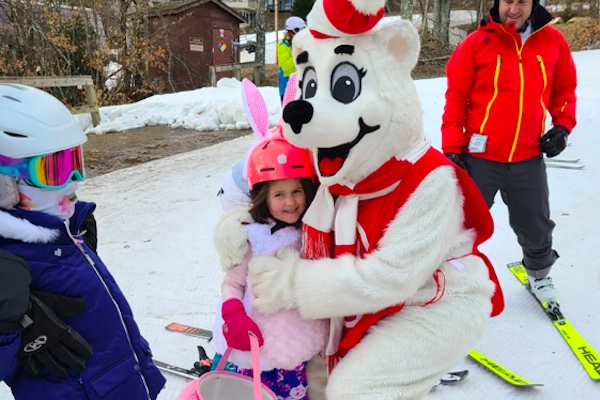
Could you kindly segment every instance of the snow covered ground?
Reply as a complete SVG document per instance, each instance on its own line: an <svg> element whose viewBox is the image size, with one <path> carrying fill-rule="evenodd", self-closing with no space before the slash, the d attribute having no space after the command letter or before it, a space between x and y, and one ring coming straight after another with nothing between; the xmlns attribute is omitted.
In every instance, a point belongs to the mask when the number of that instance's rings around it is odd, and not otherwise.
<svg viewBox="0 0 600 400"><path fill-rule="evenodd" d="M189 368L196 359L196 344L203 344L212 352L210 345L201 340L166 331L164 327L172 321L211 329L222 275L212 243L212 232L221 211L216 195L222 177L237 159L243 156L252 141L252 137L243 137L206 148L103 175L85 182L80 191L80 198L98 203L99 252L128 297L142 331L151 344L155 358ZM468 379L457 386L435 388L427 399L465 400L526 398L535 400L600 399L600 382L594 382L588 377L559 334L523 287L505 268L504 264L521 259L520 250L508 225L506 209L499 198L492 210L496 223L495 236L482 247L495 265L506 296L506 311L491 321L486 335L475 348L528 380L544 383L543 387L520 389L511 387L470 360L465 360L455 368L471 370ZM571 144L559 158L579 158L587 165L583 171L548 169L553 217L556 222L555 246L561 256L553 272L564 312L577 329L596 349L600 349L600 318L598 312L600 301L600 248L598 199L600 195L600 69L600 50L575 53L579 76L578 124L571 138ZM221 101L236 90L214 88L209 91L197 91L149 98L144 107L111 108L111 112L125 116L132 120L144 118L150 105L163 103L151 112L163 124L176 120L182 109L193 108L190 102L203 102L203 112L211 113L223 106ZM444 102L445 78L418 81L417 85L424 110L425 129L435 146L439 148L440 138L439 129ZM168 383L158 399L174 400L186 382L183 378L167 375ZM277 119L275 88L263 88L274 123ZM228 113L235 116L237 122L246 124L240 102L227 103ZM6 386L0 386L0 399L10 399L11 395Z"/></svg>

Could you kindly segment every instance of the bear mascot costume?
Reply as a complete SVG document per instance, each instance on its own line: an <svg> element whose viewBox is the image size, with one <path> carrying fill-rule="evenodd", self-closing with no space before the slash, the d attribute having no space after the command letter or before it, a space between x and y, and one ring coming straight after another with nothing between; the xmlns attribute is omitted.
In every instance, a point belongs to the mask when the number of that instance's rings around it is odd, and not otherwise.
<svg viewBox="0 0 600 400"><path fill-rule="evenodd" d="M293 53L298 76L289 83L298 86L296 98L283 108L283 132L289 143L311 150L321 186L303 219L303 254L285 247L274 256L259 256L250 261L250 285L255 296L255 307L264 312L296 308L304 318L330 319L330 339L323 353L327 362L316 360L309 365L309 399L314 400L411 400L424 398L443 374L463 359L483 335L490 317L499 314L504 307L502 293L490 262L477 248L493 233L493 223L486 204L470 177L430 145L422 127L422 111L411 72L416 64L420 48L418 35L412 23L398 19L382 20L385 0L317 0L308 16L308 27L293 38ZM224 215L215 233L215 243L225 269L241 261L247 250L245 231L239 225L246 218L234 213Z"/></svg>

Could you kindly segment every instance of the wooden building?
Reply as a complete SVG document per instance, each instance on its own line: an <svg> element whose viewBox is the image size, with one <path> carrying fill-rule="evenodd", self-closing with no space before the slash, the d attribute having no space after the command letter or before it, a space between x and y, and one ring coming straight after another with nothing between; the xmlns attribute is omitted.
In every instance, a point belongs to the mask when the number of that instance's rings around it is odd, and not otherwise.
<svg viewBox="0 0 600 400"><path fill-rule="evenodd" d="M149 67L150 80L160 92L170 92L195 89L208 85L209 75L209 66L235 63L239 62L238 48L234 46L234 42L239 40L240 24L245 22L244 18L220 0L181 0L155 4L149 14L149 32L151 40L166 51L165 63L162 68ZM231 76L231 72L220 73L219 78Z"/></svg>

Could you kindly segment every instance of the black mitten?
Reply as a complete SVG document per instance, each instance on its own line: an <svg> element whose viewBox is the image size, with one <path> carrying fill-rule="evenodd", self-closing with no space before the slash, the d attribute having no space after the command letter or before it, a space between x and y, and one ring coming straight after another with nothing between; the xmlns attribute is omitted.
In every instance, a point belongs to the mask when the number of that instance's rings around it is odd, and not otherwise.
<svg viewBox="0 0 600 400"><path fill-rule="evenodd" d="M561 126L553 126L546 134L539 138L541 151L546 154L549 159L558 155L566 148L569 132L565 127Z"/></svg>
<svg viewBox="0 0 600 400"><path fill-rule="evenodd" d="M44 368L48 369L50 373L59 377L65 377L70 370L81 372L86 368L86 360L93 354L91 345L78 333L71 327L63 322L60 317L74 316L83 312L88 308L83 299L67 297L46 292L36 292L32 291L30 297L30 307L27 315L32 321L29 325L23 328L21 335L21 346L18 353L19 365L25 373L34 376L39 376Z"/></svg>
<svg viewBox="0 0 600 400"><path fill-rule="evenodd" d="M21 320L29 308L29 287L31 280L28 266L25 260L3 250L0 250L0 335L14 334L22 329Z"/></svg>
<svg viewBox="0 0 600 400"><path fill-rule="evenodd" d="M81 229L83 235L83 239L85 243L89 247L95 252L97 253L97 224L94 215L90 213L86 215L86 216L82 224Z"/></svg>
<svg viewBox="0 0 600 400"><path fill-rule="evenodd" d="M462 158L460 154L454 153L446 153L445 156L451 161L458 166L466 171L467 171L467 166L465 162Z"/></svg>

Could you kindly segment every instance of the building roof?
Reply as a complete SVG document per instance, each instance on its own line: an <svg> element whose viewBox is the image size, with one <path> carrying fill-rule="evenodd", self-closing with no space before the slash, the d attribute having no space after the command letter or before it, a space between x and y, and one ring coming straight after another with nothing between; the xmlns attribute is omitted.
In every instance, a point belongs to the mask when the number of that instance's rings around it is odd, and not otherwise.
<svg viewBox="0 0 600 400"><path fill-rule="evenodd" d="M171 1L164 3L153 3L150 9L151 11L150 17L152 17L152 11L163 15L175 15L208 3L213 3L238 19L238 20L243 23L247 21L236 11L219 0L180 0L176 1Z"/></svg>

